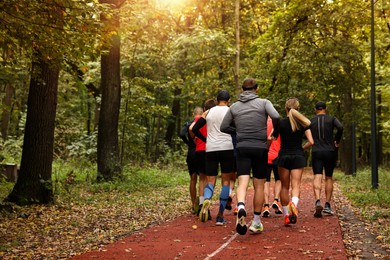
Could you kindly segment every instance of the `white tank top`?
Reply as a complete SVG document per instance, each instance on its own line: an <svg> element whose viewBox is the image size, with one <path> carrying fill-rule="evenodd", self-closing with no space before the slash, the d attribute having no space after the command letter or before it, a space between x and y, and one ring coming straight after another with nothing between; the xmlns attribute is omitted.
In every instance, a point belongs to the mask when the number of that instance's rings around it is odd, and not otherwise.
<svg viewBox="0 0 390 260"><path fill-rule="evenodd" d="M218 106L218 105L210 109L206 117L207 127L207 135L206 152L220 151L229 150L233 150L232 138L230 134L227 134L220 131L220 126L225 115L229 108L228 106Z"/></svg>

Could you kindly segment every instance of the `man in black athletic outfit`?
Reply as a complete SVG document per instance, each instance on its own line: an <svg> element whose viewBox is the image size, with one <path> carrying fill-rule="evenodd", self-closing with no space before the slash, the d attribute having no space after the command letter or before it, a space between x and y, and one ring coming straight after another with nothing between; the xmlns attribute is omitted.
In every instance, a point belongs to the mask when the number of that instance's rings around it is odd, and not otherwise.
<svg viewBox="0 0 390 260"><path fill-rule="evenodd" d="M321 101L316 103L315 110L316 116L312 117L310 127L314 141L314 144L312 148L312 167L314 175L313 184L313 189L316 201L315 204L315 210L314 217L322 217L322 212L331 215L333 212L330 205L333 189L333 173L338 156L338 149L343 131L343 126L337 118L326 114L326 104ZM322 178L323 170L325 170L325 194L326 198L325 207L323 208L320 201L322 182ZM338 130L334 136L334 129Z"/></svg>

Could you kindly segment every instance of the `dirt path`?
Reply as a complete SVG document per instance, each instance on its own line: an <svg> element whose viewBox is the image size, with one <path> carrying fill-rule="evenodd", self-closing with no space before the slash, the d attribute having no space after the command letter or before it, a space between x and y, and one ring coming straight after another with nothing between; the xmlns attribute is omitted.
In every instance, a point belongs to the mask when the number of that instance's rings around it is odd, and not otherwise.
<svg viewBox="0 0 390 260"><path fill-rule="evenodd" d="M235 217L232 212L227 211L225 215L228 222L226 226L215 226L215 220L202 223L193 215L186 215L169 222L143 230L107 246L99 251L94 251L74 257L74 259L129 259L133 258L142 259L222 259L238 258L251 259L257 258L264 259L322 259L347 259L346 249L343 242L341 228L336 214L332 216L325 216L319 219L313 217L313 203L312 187L310 181L310 173L305 173L301 189L301 198L299 204L299 216L297 224L285 228L282 216L276 215L272 212L270 218L262 218L264 229L263 233L255 235L248 233L242 237L235 232ZM247 221L253 218L252 203L253 190L248 190L247 209L248 214ZM214 203L211 209L212 217L216 216L218 204Z"/></svg>

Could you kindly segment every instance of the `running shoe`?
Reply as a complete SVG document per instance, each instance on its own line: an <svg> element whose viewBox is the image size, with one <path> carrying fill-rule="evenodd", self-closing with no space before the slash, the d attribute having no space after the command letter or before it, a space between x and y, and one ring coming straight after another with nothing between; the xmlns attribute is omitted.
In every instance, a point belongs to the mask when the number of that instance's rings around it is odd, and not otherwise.
<svg viewBox="0 0 390 260"><path fill-rule="evenodd" d="M197 215L199 218L201 210L203 206L203 204L200 204L198 207Z"/></svg>
<svg viewBox="0 0 390 260"><path fill-rule="evenodd" d="M294 203L293 202L289 202L288 207L289 215L289 219L291 224L295 224L297 221L298 216L296 215L298 215L298 211Z"/></svg>
<svg viewBox="0 0 390 260"><path fill-rule="evenodd" d="M206 199L203 204L199 215L199 220L202 222L207 222L205 221L209 220L209 212L210 214L209 208L211 204L210 200Z"/></svg>
<svg viewBox="0 0 390 260"><path fill-rule="evenodd" d="M219 215L216 219L216 226L222 226L226 225L227 222L225 222L227 221L222 218L224 217L219 217Z"/></svg>
<svg viewBox="0 0 390 260"><path fill-rule="evenodd" d="M268 217L270 215L269 206L264 206L262 210L262 217Z"/></svg>
<svg viewBox="0 0 390 260"><path fill-rule="evenodd" d="M284 225L287 226L290 224L290 220L288 215L285 215L284 220Z"/></svg>
<svg viewBox="0 0 390 260"><path fill-rule="evenodd" d="M236 229L237 233L241 235L245 235L247 231L247 227L245 219L246 217L246 213L245 209L242 208L238 211L236 225Z"/></svg>
<svg viewBox="0 0 390 260"><path fill-rule="evenodd" d="M253 220L252 223L250 227L249 226L249 231L250 231L254 234L255 234L259 233L263 231L263 226L261 222L259 223L255 223Z"/></svg>
<svg viewBox="0 0 390 260"><path fill-rule="evenodd" d="M333 215L334 214L329 203L327 202L326 201L325 206L323 210L323 213L325 213L329 215Z"/></svg>
<svg viewBox="0 0 390 260"><path fill-rule="evenodd" d="M235 216L236 214L237 216L238 210L238 209L239 208L235 207L233 212Z"/></svg>
<svg viewBox="0 0 390 260"><path fill-rule="evenodd" d="M322 216L323 207L322 206L319 201L318 201L315 206L315 210L314 217L317 218L321 218Z"/></svg>
<svg viewBox="0 0 390 260"><path fill-rule="evenodd" d="M279 201L274 200L274 201L271 207L275 210L275 214L283 214L282 209L282 207Z"/></svg>
<svg viewBox="0 0 390 260"><path fill-rule="evenodd" d="M226 203L225 209L230 210L232 210L232 198L230 195L227 201L227 205Z"/></svg>

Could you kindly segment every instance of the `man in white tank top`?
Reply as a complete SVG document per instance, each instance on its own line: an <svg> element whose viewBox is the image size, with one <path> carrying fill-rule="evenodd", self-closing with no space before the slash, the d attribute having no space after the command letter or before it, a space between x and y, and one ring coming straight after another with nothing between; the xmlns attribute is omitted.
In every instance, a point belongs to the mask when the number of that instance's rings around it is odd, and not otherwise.
<svg viewBox="0 0 390 260"><path fill-rule="evenodd" d="M206 167L207 183L204 192L205 200L198 218L203 222L208 220L208 212L216 183L216 181L218 174L218 168L220 165L222 180L222 187L220 195L220 203L219 212L216 220L216 224L221 226L226 224L223 215L229 197L230 189L230 175L233 171L234 167L234 149L231 135L220 131L220 126L225 115L229 108L228 107L230 96L227 90L222 90L218 92L217 99L217 105L209 110L204 112L202 116L194 126L192 130L196 136L200 137L200 132L197 130L207 123L206 161Z"/></svg>

